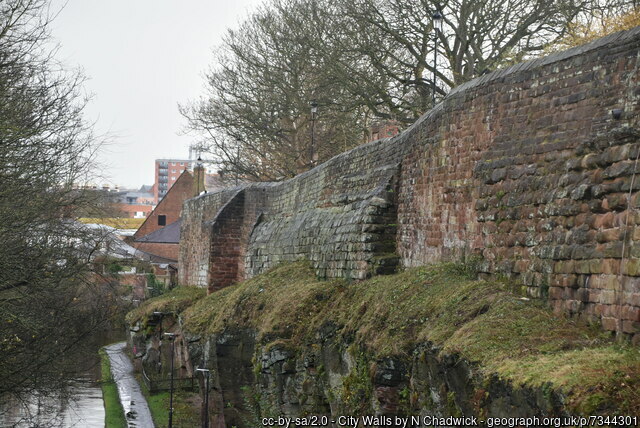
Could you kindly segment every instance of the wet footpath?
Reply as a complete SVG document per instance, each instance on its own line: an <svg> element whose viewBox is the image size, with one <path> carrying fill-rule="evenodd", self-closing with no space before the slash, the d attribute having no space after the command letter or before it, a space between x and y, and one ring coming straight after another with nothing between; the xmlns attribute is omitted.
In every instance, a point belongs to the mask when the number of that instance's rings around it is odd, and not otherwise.
<svg viewBox="0 0 640 428"><path fill-rule="evenodd" d="M125 415L127 421L128 427L151 428L155 428L147 402L134 375L134 369L132 364L125 352L126 342L120 342L104 347L110 359L112 376L117 385L119 395Z"/></svg>

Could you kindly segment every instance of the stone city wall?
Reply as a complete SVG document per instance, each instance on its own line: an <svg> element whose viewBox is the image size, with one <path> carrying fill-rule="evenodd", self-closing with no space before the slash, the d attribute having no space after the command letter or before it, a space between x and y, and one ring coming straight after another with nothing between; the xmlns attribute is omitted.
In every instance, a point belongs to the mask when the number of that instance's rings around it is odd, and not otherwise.
<svg viewBox="0 0 640 428"><path fill-rule="evenodd" d="M638 132L639 66L640 30L618 33L585 46L499 71L457 88L435 109L410 130L410 152L402 161L398 210L398 250L404 265L414 266L476 253L483 255L482 271L491 274L498 273L518 277L533 296L548 296L556 310L582 314L590 319L600 318L607 329L635 333L640 331L640 282L635 237L639 237L636 192L640 187L636 162L640 140ZM620 119L613 118L612 110L621 109ZM629 195L633 206L627 207Z"/></svg>
<svg viewBox="0 0 640 428"><path fill-rule="evenodd" d="M640 28L602 38L588 45L497 71L462 85L400 135L356 148L286 182L254 184L206 195L184 203L180 260L180 283L217 288L259 273L282 261L308 258L322 277L360 278L393 269L398 262L405 267L482 255L481 271L487 274L501 274L518 278L533 296L547 296L555 308L602 321L604 328L632 333L640 332L640 258L634 240L640 237L637 191L640 187L636 161L640 144L638 125ZM620 118L613 117L611 110L620 110Z"/></svg>

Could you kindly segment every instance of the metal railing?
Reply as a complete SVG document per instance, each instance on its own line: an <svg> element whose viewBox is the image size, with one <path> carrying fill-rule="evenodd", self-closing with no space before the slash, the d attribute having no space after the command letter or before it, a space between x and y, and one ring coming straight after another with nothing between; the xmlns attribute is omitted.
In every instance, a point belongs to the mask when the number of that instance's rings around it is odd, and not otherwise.
<svg viewBox="0 0 640 428"><path fill-rule="evenodd" d="M142 373L142 378L149 392L153 393L170 390L171 378L155 379L151 379L147 374L143 366ZM173 386L174 390L186 390L193 391L198 388L197 379L193 377L182 378L174 377L173 382Z"/></svg>

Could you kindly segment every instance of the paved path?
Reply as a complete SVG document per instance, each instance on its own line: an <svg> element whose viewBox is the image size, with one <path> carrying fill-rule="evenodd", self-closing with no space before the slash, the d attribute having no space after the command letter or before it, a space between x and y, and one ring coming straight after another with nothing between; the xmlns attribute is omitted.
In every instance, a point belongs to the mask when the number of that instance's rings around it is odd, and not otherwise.
<svg viewBox="0 0 640 428"><path fill-rule="evenodd" d="M134 376L132 364L125 352L125 341L104 347L110 359L112 376L117 385L119 395L125 415L129 427L150 428L154 428L154 426L149 408L145 398L140 390L140 386Z"/></svg>

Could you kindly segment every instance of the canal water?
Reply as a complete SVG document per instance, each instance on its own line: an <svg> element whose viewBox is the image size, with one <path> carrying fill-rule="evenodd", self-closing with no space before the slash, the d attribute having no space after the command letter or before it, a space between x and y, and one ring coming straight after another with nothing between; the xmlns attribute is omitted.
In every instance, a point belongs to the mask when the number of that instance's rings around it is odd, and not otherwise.
<svg viewBox="0 0 640 428"><path fill-rule="evenodd" d="M98 353L99 347L124 339L124 333L109 333L93 338L89 351L72 357L77 370L69 381L69 387L64 391L59 391L51 394L37 393L19 399L0 399L0 428L33 428L37 427L66 428L74 427L83 428L103 428L105 416L104 406L100 384L100 359Z"/></svg>

